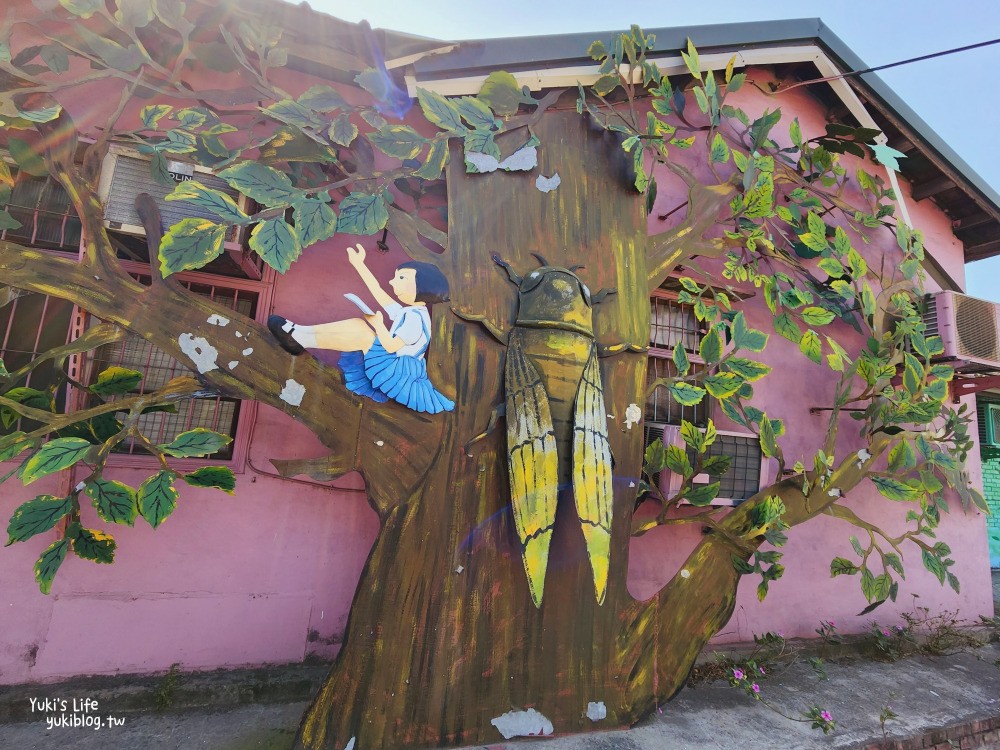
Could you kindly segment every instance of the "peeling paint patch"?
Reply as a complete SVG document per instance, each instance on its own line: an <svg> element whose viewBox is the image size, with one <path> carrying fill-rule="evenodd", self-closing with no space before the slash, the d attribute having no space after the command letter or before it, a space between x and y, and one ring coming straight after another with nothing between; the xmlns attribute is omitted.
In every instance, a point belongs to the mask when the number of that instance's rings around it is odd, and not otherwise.
<svg viewBox="0 0 1000 750"><path fill-rule="evenodd" d="M239 363L239 361L230 361L228 364L228 368L231 370L235 368Z"/></svg>
<svg viewBox="0 0 1000 750"><path fill-rule="evenodd" d="M680 576L685 579L690 578L691 574L689 570L687 569L682 569L680 572Z"/></svg>
<svg viewBox="0 0 1000 750"><path fill-rule="evenodd" d="M830 489L827 494L832 497L841 497L842 493L839 488L833 487L835 488Z"/></svg>
<svg viewBox="0 0 1000 750"><path fill-rule="evenodd" d="M632 488L636 487L636 483L634 481L630 481L629 483L629 487Z"/></svg>
<svg viewBox="0 0 1000 750"><path fill-rule="evenodd" d="M469 152L465 154L465 160L467 164L471 164L479 173L488 173L496 171L499 166L499 161L494 157L487 154L476 152Z"/></svg>
<svg viewBox="0 0 1000 750"><path fill-rule="evenodd" d="M857 464L859 468L863 467L864 463L871 458L871 453L866 449L860 449L857 454L858 460Z"/></svg>
<svg viewBox="0 0 1000 750"><path fill-rule="evenodd" d="M243 356L248 356L254 352L253 348L247 348L243 350L242 351Z"/></svg>
<svg viewBox="0 0 1000 750"><path fill-rule="evenodd" d="M75 487L75 492L80 492L86 488L86 483L82 481Z"/></svg>
<svg viewBox="0 0 1000 750"><path fill-rule="evenodd" d="M208 324L224 327L230 323L229 319L219 315L213 313L207 320Z"/></svg>
<svg viewBox="0 0 1000 750"><path fill-rule="evenodd" d="M627 429L631 430L633 426L638 424L642 418L642 412L639 406L632 402L626 409L625 414L626 423L625 425Z"/></svg>
<svg viewBox="0 0 1000 750"><path fill-rule="evenodd" d="M491 724L495 726L505 739L509 739L519 736L546 736L552 734L553 728L551 721L534 709L517 711L510 711L491 720Z"/></svg>
<svg viewBox="0 0 1000 750"><path fill-rule="evenodd" d="M375 445L379 447L383 447L384 445L384 441L380 440L376 440L378 441L375 441Z"/></svg>
<svg viewBox="0 0 1000 750"><path fill-rule="evenodd" d="M507 171L529 171L537 166L538 162L537 153L537 148L533 146L524 146L499 163L500 168Z"/></svg>
<svg viewBox="0 0 1000 750"><path fill-rule="evenodd" d="M464 567L460 565L455 569L456 574L460 574L464 571Z"/></svg>
<svg viewBox="0 0 1000 750"><path fill-rule="evenodd" d="M236 337L241 338L243 337L243 333L239 331L236 331L235 333Z"/></svg>
<svg viewBox="0 0 1000 750"><path fill-rule="evenodd" d="M182 351L191 359L199 373L204 373L218 368L217 362L218 350L214 347L203 337L196 337L189 333L182 333L178 338L178 343Z"/></svg>
<svg viewBox="0 0 1000 750"><path fill-rule="evenodd" d="M356 738L357 737L352 737L347 744L344 749L345 750L353 750L355 746Z"/></svg>
<svg viewBox="0 0 1000 750"><path fill-rule="evenodd" d="M551 177L546 177L543 175L539 175L536 179L535 185L538 190L544 193L548 193L558 188L561 183L561 179L558 173L554 173Z"/></svg>
<svg viewBox="0 0 1000 750"><path fill-rule="evenodd" d="M605 703L602 701L598 702L589 702L587 709L587 716L590 720L595 722L605 719L607 716L607 709Z"/></svg>
<svg viewBox="0 0 1000 750"><path fill-rule="evenodd" d="M287 379L284 388L278 396L283 400L293 406L300 406L305 393L305 387L293 379Z"/></svg>

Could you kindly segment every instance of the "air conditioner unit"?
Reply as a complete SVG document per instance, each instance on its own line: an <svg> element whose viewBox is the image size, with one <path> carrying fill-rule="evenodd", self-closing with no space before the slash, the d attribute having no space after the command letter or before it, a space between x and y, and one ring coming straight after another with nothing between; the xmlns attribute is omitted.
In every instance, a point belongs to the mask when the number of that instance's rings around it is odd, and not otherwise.
<svg viewBox="0 0 1000 750"><path fill-rule="evenodd" d="M978 366L973 369L986 370L1000 368L1000 305L992 302L950 291L942 291L931 296L928 301L928 308L924 315L927 336L937 335L941 337L944 347L943 357Z"/></svg>
<svg viewBox="0 0 1000 750"><path fill-rule="evenodd" d="M175 184L162 184L151 177L151 160L132 150L118 149L110 151L103 163L99 185L99 194L104 206L104 221L108 228L136 235L144 235L142 224L134 206L135 196L144 192L152 196L160 211L164 230L181 220L190 217L219 221L219 216L208 210L186 201L166 201L164 197L173 191ZM175 183L196 179L207 187L225 193L239 204L246 202L246 198L206 168L181 162L168 162L168 170ZM239 242L241 227L233 226L227 234L226 242Z"/></svg>

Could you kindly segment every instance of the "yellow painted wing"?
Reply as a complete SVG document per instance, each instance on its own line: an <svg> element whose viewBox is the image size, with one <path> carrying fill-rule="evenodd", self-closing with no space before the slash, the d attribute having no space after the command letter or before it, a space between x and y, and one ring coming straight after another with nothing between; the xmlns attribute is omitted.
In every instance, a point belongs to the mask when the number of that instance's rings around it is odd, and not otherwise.
<svg viewBox="0 0 1000 750"><path fill-rule="evenodd" d="M612 479L612 458L608 436L606 412L596 346L594 346L583 372L574 405L573 460L573 487L576 506L581 523L593 572L597 604L603 604L606 594L609 564L613 498Z"/></svg>
<svg viewBox="0 0 1000 750"><path fill-rule="evenodd" d="M510 486L515 526L521 544L522 556L532 599L536 607L541 606L550 545L555 521L558 486L558 455L548 398L538 372L523 353L520 338L515 330L508 346L505 369L506 413Z"/></svg>

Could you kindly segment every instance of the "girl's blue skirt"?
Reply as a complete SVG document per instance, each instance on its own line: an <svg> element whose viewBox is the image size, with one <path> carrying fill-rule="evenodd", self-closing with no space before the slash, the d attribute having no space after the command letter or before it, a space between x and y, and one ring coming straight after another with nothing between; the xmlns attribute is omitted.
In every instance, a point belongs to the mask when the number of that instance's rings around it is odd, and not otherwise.
<svg viewBox="0 0 1000 750"><path fill-rule="evenodd" d="M413 410L432 414L454 409L454 403L434 388L427 376L426 362L423 358L388 353L377 338L367 353L356 351L342 353L338 364L344 375L346 387L353 393L370 398L377 402L385 402L391 399Z"/></svg>

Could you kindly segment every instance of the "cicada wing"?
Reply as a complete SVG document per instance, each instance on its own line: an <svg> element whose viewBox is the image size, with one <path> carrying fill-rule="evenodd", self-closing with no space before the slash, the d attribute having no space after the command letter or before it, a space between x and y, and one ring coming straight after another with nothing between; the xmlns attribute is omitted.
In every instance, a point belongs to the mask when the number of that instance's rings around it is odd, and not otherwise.
<svg viewBox="0 0 1000 750"><path fill-rule="evenodd" d="M546 571L556 512L558 488L558 462L557 447L548 398L537 370L525 356L518 335L513 335L508 346L505 369L506 415L510 485L515 526L521 546L521 553L533 602L537 608L541 606Z"/></svg>
<svg viewBox="0 0 1000 750"><path fill-rule="evenodd" d="M606 412L596 346L592 348L581 379L574 406L573 473L573 486L575 501L582 528L593 573L597 604L603 604L606 594L609 565L613 499L612 476L612 457L608 435Z"/></svg>

